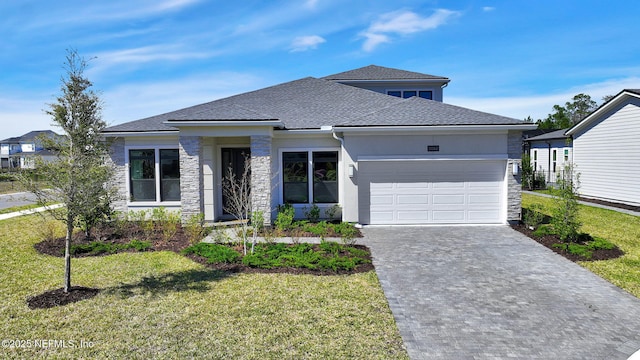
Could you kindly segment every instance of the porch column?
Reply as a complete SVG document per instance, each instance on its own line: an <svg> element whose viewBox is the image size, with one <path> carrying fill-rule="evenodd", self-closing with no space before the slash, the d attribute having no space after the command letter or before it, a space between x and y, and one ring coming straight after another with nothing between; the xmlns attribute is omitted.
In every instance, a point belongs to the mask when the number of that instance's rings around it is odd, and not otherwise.
<svg viewBox="0 0 640 360"><path fill-rule="evenodd" d="M117 190L117 198L113 201L112 205L116 211L122 212L124 214L128 212L127 205L129 195L127 192L127 183L128 181L125 160L125 142L124 138L115 138L110 145L110 151L109 153L110 157L107 161L114 169L113 185Z"/></svg>
<svg viewBox="0 0 640 360"><path fill-rule="evenodd" d="M203 183L202 169L201 138L197 136L179 136L180 179L182 220L185 223L191 216L202 213L203 209L202 201Z"/></svg>
<svg viewBox="0 0 640 360"><path fill-rule="evenodd" d="M271 137L267 135L256 135L251 137L251 187L252 207L253 211L263 211L264 223L267 226L271 224L271 198L272 186L271 163Z"/></svg>
<svg viewBox="0 0 640 360"><path fill-rule="evenodd" d="M507 221L510 223L519 222L521 219L521 194L522 190L521 179L521 171L522 139L522 135L521 131L508 131L508 152L507 175L508 196L507 207ZM512 169L515 163L520 170L519 170L517 175L513 175Z"/></svg>

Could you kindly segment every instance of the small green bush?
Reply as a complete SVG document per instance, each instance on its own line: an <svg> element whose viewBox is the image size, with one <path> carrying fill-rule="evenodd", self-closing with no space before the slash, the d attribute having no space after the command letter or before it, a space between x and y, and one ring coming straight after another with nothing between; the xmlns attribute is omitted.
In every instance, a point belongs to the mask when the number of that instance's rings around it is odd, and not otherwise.
<svg viewBox="0 0 640 360"><path fill-rule="evenodd" d="M537 237L543 237L547 235L551 235L554 234L553 228L552 227L547 225L542 225L544 226L539 226L534 232L533 230L533 235Z"/></svg>
<svg viewBox="0 0 640 360"><path fill-rule="evenodd" d="M188 218L183 228L185 233L191 244L195 244L200 241L209 234L209 228L205 227L204 214L199 213L193 215Z"/></svg>
<svg viewBox="0 0 640 360"><path fill-rule="evenodd" d="M320 209L318 205L317 204L313 204L312 206L305 208L305 217L311 222L315 223L319 221L320 215Z"/></svg>
<svg viewBox="0 0 640 360"><path fill-rule="evenodd" d="M141 252L149 250L152 246L151 242L149 241L143 241L135 239L131 240L129 244L127 244L127 248L137 250L135 251Z"/></svg>
<svg viewBox="0 0 640 360"><path fill-rule="evenodd" d="M223 245L208 243L199 243L188 247L183 250L181 254L195 254L206 258L209 263L236 263L240 257L239 253L233 249Z"/></svg>
<svg viewBox="0 0 640 360"><path fill-rule="evenodd" d="M602 238L596 237L595 237L593 241L588 244L589 249L594 250L604 249L605 250L611 250L615 248L615 245L607 240Z"/></svg>
<svg viewBox="0 0 640 360"><path fill-rule="evenodd" d="M322 222L314 223L304 223L302 226L303 230L311 233L317 236L325 237L329 232L331 225L325 221L320 221Z"/></svg>
<svg viewBox="0 0 640 360"><path fill-rule="evenodd" d="M523 208L523 221L526 226L536 228L544 221L545 215L542 211L543 207L539 204L533 204L528 208Z"/></svg>
<svg viewBox="0 0 640 360"><path fill-rule="evenodd" d="M343 222L338 224L334 225L334 231L340 235L343 244L347 245L351 245L355 244L357 235L358 235L358 230L352 223Z"/></svg>
<svg viewBox="0 0 640 360"><path fill-rule="evenodd" d="M278 230L283 231L290 229L292 227L295 215L295 210L291 204L287 204L283 205L279 205L277 209L278 213L274 224Z"/></svg>

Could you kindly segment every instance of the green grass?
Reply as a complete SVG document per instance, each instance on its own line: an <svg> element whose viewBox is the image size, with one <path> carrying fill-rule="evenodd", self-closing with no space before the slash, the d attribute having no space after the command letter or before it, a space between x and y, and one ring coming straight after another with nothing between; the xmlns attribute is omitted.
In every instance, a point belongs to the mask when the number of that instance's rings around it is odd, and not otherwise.
<svg viewBox="0 0 640 360"><path fill-rule="evenodd" d="M640 298L640 217L590 206L580 205L580 213L579 218L582 224L580 231L587 233L594 237L599 237L607 240L616 245L626 254L619 258L609 260L588 262L580 262L581 265L616 285ZM527 194L523 194L523 207L529 207L533 204L541 204L545 213L550 216L553 203L552 199Z"/></svg>
<svg viewBox="0 0 640 360"><path fill-rule="evenodd" d="M185 257L171 252L121 253L107 256L72 259L72 284L103 289L99 295L94 298L56 308L31 310L26 305L27 298L62 286L63 259L39 254L32 245L39 241L38 228L42 226L40 216L26 216L0 222L0 313L1 334L3 339L53 339L92 342L92 348L48 348L14 349L0 348L0 358L27 358L44 357L52 359L85 358L171 359L186 358L271 359L363 359L407 359L400 336L374 271L346 276L323 276L276 274L245 274L229 275L209 270Z"/></svg>

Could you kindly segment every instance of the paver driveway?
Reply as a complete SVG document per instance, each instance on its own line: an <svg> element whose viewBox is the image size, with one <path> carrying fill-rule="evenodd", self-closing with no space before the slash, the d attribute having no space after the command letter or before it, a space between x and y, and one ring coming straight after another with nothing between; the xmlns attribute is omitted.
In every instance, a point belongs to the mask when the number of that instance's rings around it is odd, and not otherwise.
<svg viewBox="0 0 640 360"><path fill-rule="evenodd" d="M363 243L371 248L377 272L411 359L626 359L640 348L640 300L506 226L474 226L470 227L421 227L365 228Z"/></svg>

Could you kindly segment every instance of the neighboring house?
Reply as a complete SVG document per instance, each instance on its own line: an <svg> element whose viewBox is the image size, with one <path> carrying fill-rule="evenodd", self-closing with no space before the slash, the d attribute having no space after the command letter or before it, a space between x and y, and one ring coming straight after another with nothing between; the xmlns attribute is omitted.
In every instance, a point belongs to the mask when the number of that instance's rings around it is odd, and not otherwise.
<svg viewBox="0 0 640 360"><path fill-rule="evenodd" d="M323 211L336 204L342 207L341 220L366 224L501 224L520 220L521 196L519 166L521 154L521 132L536 127L516 119L485 113L443 103L442 89L450 82L448 78L372 65L322 78L309 77L155 116L110 127L103 133L112 140L112 161L117 167L120 191L125 199L115 204L122 211L146 209L163 206L169 209L181 209L184 218L203 212L207 221L226 219L221 182L229 169L240 175L245 156L250 156L252 201L254 210L264 211L266 223L275 218L277 205L288 203L294 205L297 217L304 217L304 210L316 203Z"/></svg>
<svg viewBox="0 0 640 360"><path fill-rule="evenodd" d="M575 170L580 176L579 194L585 197L640 206L640 89L628 89L622 91L571 128L565 133L573 138L573 160L575 164Z"/></svg>
<svg viewBox="0 0 640 360"><path fill-rule="evenodd" d="M48 150L43 147L40 140L41 136L52 137L61 136L50 130L42 130L40 131L32 131L19 137L13 137L0 141L0 167L4 169L11 169L24 168L29 169L34 167L35 162L33 157L39 156L45 160L53 159L54 155Z"/></svg>
<svg viewBox="0 0 640 360"><path fill-rule="evenodd" d="M535 172L543 174L547 183L555 183L557 179L562 173L565 165L572 161L572 148L571 137L565 135L566 129L561 129L525 139L529 152L531 165Z"/></svg>

